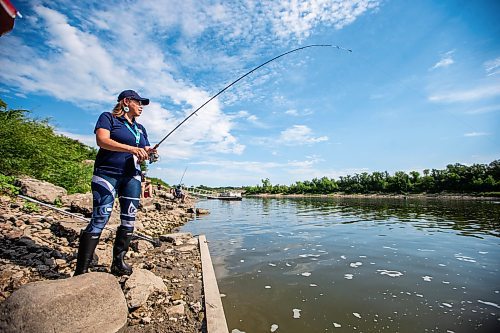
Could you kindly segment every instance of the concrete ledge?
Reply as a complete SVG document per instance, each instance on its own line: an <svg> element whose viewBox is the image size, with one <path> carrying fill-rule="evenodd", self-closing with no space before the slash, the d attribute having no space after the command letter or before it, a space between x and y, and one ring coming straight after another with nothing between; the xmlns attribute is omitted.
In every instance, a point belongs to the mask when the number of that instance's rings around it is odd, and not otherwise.
<svg viewBox="0 0 500 333"><path fill-rule="evenodd" d="M207 329L208 333L229 333L218 286L209 252L207 241L205 235L199 235L199 243L202 266L204 297L207 325Z"/></svg>

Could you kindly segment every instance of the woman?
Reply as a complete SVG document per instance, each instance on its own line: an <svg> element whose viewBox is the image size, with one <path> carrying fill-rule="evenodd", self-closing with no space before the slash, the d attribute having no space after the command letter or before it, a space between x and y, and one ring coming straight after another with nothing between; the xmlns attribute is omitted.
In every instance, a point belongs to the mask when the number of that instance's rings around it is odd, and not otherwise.
<svg viewBox="0 0 500 333"><path fill-rule="evenodd" d="M120 204L120 213L121 225L117 228L113 251L113 257L111 272L116 275L128 275L132 274L132 268L123 261L128 249L133 233L136 213L141 195L141 174L140 163L148 159L149 154L156 153L150 146L145 128L136 122L136 118L142 114L142 105L149 105L149 99L140 97L138 93L132 90L125 90L119 94L117 103L112 112L105 112L101 114L95 127L96 141L100 148L97 154L91 186L93 197L93 211L91 220L87 227L81 231L75 275L79 275L87 272L102 231L109 219L112 211L115 197L118 196Z"/></svg>

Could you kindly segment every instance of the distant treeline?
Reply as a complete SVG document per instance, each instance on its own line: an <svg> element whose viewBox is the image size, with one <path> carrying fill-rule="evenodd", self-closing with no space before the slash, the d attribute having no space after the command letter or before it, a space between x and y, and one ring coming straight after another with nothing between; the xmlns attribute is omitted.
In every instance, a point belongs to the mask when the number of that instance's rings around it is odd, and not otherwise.
<svg viewBox="0 0 500 333"><path fill-rule="evenodd" d="M363 173L341 177L337 180L327 177L315 178L310 181L299 181L291 185L272 185L269 179L263 179L261 185L245 187L246 194L329 194L337 192L351 194L386 193L439 193L443 192L464 193L477 193L500 192L500 159L487 164L476 164L468 166L457 163L448 165L445 170L424 170L422 174L414 170L408 173L401 171L396 172L392 175L386 172Z"/></svg>

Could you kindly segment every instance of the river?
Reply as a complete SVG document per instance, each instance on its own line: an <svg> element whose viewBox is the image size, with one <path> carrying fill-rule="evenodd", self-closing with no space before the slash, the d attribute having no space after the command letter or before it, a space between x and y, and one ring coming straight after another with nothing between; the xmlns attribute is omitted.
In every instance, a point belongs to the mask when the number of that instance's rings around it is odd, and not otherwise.
<svg viewBox="0 0 500 333"><path fill-rule="evenodd" d="M419 200L296 198L275 199L245 198L240 202L228 202L213 200L199 201L197 207L210 209L211 214L189 222L180 230L207 236L227 320L230 332L291 332L500 332L500 202Z"/></svg>

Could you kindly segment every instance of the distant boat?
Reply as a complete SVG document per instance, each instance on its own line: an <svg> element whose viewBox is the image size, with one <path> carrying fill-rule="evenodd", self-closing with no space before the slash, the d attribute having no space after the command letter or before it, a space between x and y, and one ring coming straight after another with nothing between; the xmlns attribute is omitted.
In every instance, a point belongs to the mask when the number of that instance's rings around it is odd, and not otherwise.
<svg viewBox="0 0 500 333"><path fill-rule="evenodd" d="M222 192L217 196L209 196L206 198L210 199L214 199L230 201L240 201L242 200L242 196L240 192L233 192L229 191L231 192Z"/></svg>

